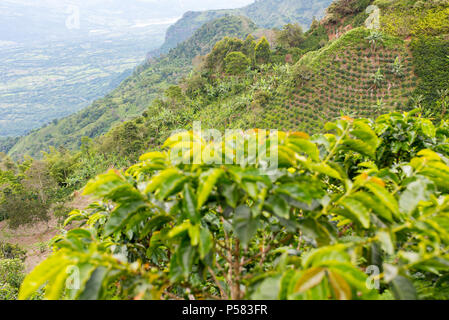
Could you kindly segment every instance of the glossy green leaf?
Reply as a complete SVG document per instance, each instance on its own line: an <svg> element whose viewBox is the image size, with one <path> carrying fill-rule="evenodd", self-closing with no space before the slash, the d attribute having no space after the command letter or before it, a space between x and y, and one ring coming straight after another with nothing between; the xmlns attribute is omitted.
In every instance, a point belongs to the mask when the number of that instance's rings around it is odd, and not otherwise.
<svg viewBox="0 0 449 320"><path fill-rule="evenodd" d="M211 169L203 174L200 180L200 183L198 191L197 202L197 209L200 209L204 204L207 200L218 180L224 173L225 172L221 169Z"/></svg>
<svg viewBox="0 0 449 320"><path fill-rule="evenodd" d="M250 208L246 206L238 206L235 211L233 223L233 228L238 238L244 247L246 247L256 232L258 227L258 221L252 218L252 214Z"/></svg>
<svg viewBox="0 0 449 320"><path fill-rule="evenodd" d="M364 228L368 229L370 226L370 218L369 209L366 208L363 203L353 198L345 198L342 202L343 207L344 206L347 211L339 212L339 214L343 215L351 219L356 219L356 221L360 223Z"/></svg>

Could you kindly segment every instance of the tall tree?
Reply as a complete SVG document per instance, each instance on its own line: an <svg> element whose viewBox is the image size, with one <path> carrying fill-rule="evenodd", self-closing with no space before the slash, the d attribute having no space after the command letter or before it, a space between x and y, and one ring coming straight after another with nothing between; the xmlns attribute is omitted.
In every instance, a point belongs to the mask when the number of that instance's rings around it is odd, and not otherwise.
<svg viewBox="0 0 449 320"><path fill-rule="evenodd" d="M257 44L255 49L256 57L256 61L259 63L269 63L271 60L271 52L270 45L268 41L265 36L261 38L261 39Z"/></svg>

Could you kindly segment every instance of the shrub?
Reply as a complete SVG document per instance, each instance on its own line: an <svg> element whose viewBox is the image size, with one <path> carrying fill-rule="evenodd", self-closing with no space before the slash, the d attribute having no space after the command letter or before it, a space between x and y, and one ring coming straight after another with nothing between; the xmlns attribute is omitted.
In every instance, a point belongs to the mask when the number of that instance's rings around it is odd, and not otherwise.
<svg viewBox="0 0 449 320"><path fill-rule="evenodd" d="M270 45L266 37L262 37L258 43L257 44L255 50L256 61L263 64L271 62L271 52Z"/></svg>
<svg viewBox="0 0 449 320"><path fill-rule="evenodd" d="M18 259L24 261L26 258L26 251L20 247L20 246L8 243L0 242L0 259Z"/></svg>
<svg viewBox="0 0 449 320"><path fill-rule="evenodd" d="M297 24L288 24L284 26L282 30L278 31L276 35L276 40L277 44L282 46L286 48L296 47L300 47L301 45L305 40L304 34L302 28L299 24L295 23Z"/></svg>
<svg viewBox="0 0 449 320"><path fill-rule="evenodd" d="M226 56L225 61L225 69L228 74L233 75L238 75L243 73L251 65L251 61L246 55L241 52L231 52Z"/></svg>
<svg viewBox="0 0 449 320"><path fill-rule="evenodd" d="M24 266L23 262L19 259L0 259L0 300L13 300L17 299L18 292L21 284L24 278Z"/></svg>

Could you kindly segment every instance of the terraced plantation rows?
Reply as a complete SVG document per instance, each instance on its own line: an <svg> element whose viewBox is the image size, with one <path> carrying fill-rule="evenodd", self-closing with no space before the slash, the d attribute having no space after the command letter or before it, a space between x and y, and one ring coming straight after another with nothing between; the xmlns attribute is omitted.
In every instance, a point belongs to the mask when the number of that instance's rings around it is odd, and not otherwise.
<svg viewBox="0 0 449 320"><path fill-rule="evenodd" d="M391 48L379 44L375 49L366 39L360 39L359 43L346 49L328 53L327 62L311 69L309 75L307 70L308 64L302 71L303 81L290 82L284 93L276 95L273 102L265 109L264 124L284 130L304 130L311 133L322 128L322 123L338 117L343 113L349 116L360 117L373 117L390 110L406 110L409 99L417 83L417 79L413 72L412 57L407 45Z"/></svg>

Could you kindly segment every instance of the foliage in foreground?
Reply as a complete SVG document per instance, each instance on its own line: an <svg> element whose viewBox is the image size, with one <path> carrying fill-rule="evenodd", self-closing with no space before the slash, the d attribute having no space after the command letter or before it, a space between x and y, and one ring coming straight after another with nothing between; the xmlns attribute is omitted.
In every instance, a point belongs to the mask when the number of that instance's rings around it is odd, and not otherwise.
<svg viewBox="0 0 449 320"><path fill-rule="evenodd" d="M24 272L25 268L23 262L26 257L26 253L23 249L16 245L0 242L0 300L13 300L17 299L20 286L25 276Z"/></svg>
<svg viewBox="0 0 449 320"><path fill-rule="evenodd" d="M414 284L418 278L427 284L427 291L439 290L449 268L449 165L448 123L444 122L437 127L414 111L408 114L394 113L382 116L375 121L345 117L325 127L333 134L308 135L300 132L280 133L278 137L279 169L275 175L265 175L261 153L244 166L234 164L224 165L215 164L224 144L205 141L191 132L182 133L169 138L160 151L144 154L138 164L123 172L112 170L91 181L85 188L85 193L103 200L89 206L86 210L73 212L67 222L78 220L83 226L53 239L54 253L27 276L21 288L19 298L26 299L43 287L47 299L311 299L376 299L393 294L396 299L416 299L418 294ZM245 133L243 140L236 138L227 143L266 146L270 132L254 130ZM189 159L202 149L203 158L201 164L181 164L180 158ZM179 137L190 137L190 151L179 155ZM223 152L222 157L230 160L235 158L232 153Z"/></svg>

